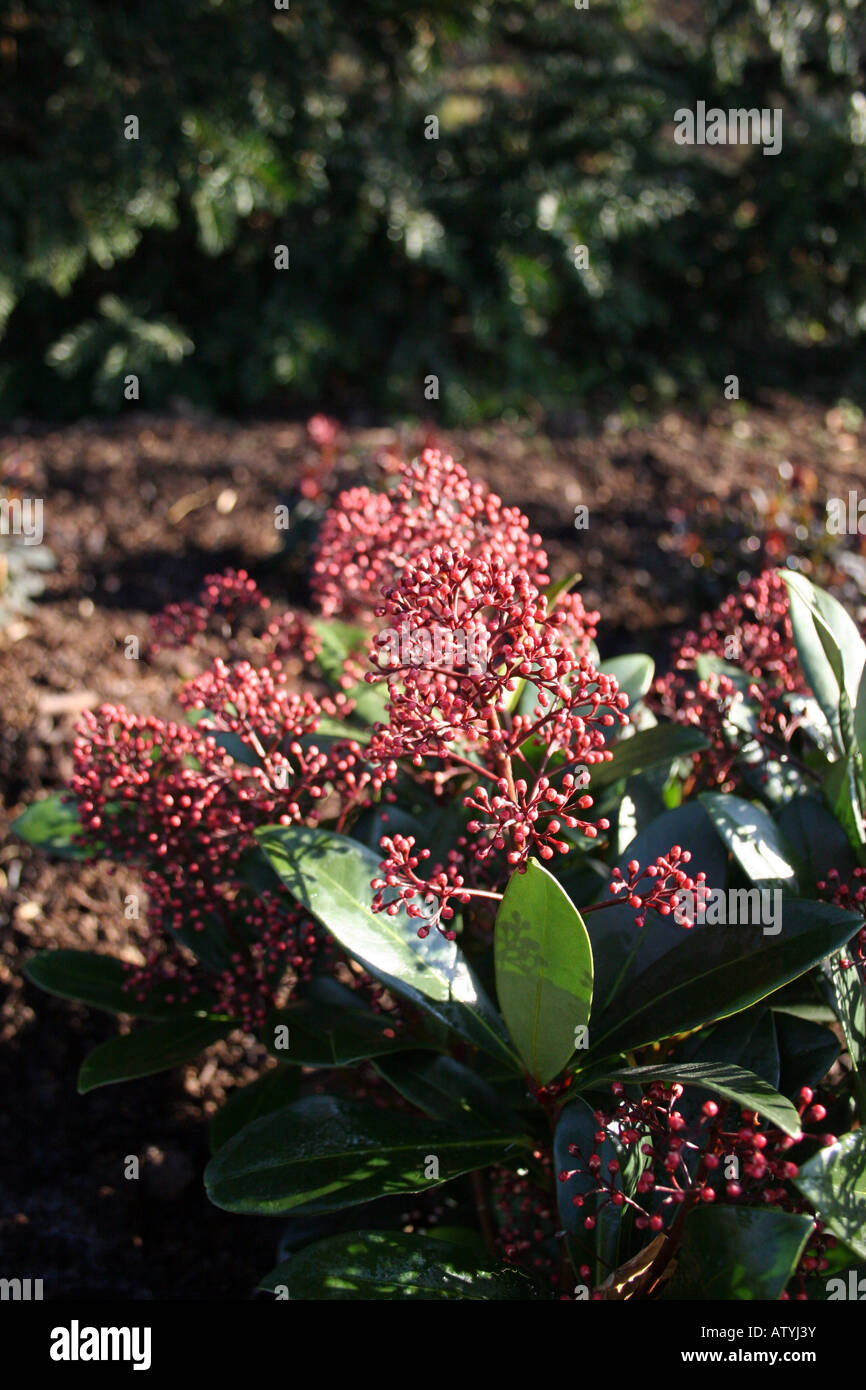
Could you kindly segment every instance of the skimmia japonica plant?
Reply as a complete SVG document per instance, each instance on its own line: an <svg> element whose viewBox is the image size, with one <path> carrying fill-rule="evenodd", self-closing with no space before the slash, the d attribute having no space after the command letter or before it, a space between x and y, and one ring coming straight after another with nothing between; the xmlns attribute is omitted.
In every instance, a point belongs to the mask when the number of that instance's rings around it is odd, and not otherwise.
<svg viewBox="0 0 866 1390"><path fill-rule="evenodd" d="M763 573L683 639L662 678L645 655L600 660L598 617L566 583L551 582L540 536L453 460L430 450L377 491L352 488L324 516L311 565L317 616L274 608L242 571L210 577L198 602L172 606L156 621L155 645L199 648L216 633L225 650L180 691L175 723L107 706L81 719L69 794L37 802L17 822L20 836L52 852L134 866L146 895L151 951L135 965L90 952L49 951L30 963L31 978L50 991L142 1020L85 1059L80 1091L186 1063L233 1030L245 1029L269 1049L260 1079L236 1092L214 1120L206 1190L224 1210L284 1217L280 1264L262 1282L280 1298L550 1299L827 1298L866 1257L866 1026L863 997L866 883L866 649L854 621L796 570ZM304 690L288 677L289 655L304 658Z"/></svg>

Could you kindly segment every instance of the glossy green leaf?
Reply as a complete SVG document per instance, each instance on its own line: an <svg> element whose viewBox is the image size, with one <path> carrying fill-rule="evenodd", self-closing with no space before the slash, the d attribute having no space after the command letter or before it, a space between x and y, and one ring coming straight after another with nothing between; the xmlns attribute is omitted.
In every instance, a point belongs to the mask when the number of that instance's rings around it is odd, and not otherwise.
<svg viewBox="0 0 866 1390"><path fill-rule="evenodd" d="M773 1014L763 1001L726 1019L715 1022L683 1039L677 1041L673 1057L665 1060L678 1063L715 1064L727 1063L752 1073L760 1078L776 1091L780 1091L780 1059ZM706 1100L712 1098L710 1090L692 1084L681 1097L677 1106L690 1126L699 1123L701 1107ZM731 1127L737 1124L738 1106L730 1113Z"/></svg>
<svg viewBox="0 0 866 1390"><path fill-rule="evenodd" d="M155 1074L183 1064L196 1057L214 1042L224 1037L238 1025L233 1021L221 1021L204 1018L184 1018L156 1023L110 1040L96 1047L85 1059L79 1073L78 1091L81 1095L102 1086Z"/></svg>
<svg viewBox="0 0 866 1390"><path fill-rule="evenodd" d="M393 991L434 1016L465 1039L498 1055L514 1060L503 1025L466 962L456 942L449 942L435 929L423 940L417 936L419 919L410 919L403 909L396 915L372 912L371 880L379 876L379 856L358 842L329 831L296 827L263 827L255 836L293 897L305 905L355 959Z"/></svg>
<svg viewBox="0 0 866 1390"><path fill-rule="evenodd" d="M780 1060L773 1015L765 1003L760 1003L733 1016L714 1023L678 1043L675 1056L677 1061L700 1063L729 1063L754 1073L776 1090L779 1090Z"/></svg>
<svg viewBox="0 0 866 1390"><path fill-rule="evenodd" d="M737 1104L742 1108L756 1111L771 1123L793 1138L801 1133L798 1113L792 1104L781 1095L765 1080L742 1067L722 1062L684 1062L675 1059L669 1062L632 1067L617 1067L593 1069L590 1079L581 1075L578 1082L582 1087L601 1082L619 1081L642 1085L657 1081L700 1087Z"/></svg>
<svg viewBox="0 0 866 1390"><path fill-rule="evenodd" d="M781 574L788 588L790 617L798 655L809 684L831 727L840 752L845 752L847 740L843 736L840 717L840 691L845 690L851 711L855 710L866 657L866 647L853 621L840 603L829 594L798 573L782 569Z"/></svg>
<svg viewBox="0 0 866 1390"><path fill-rule="evenodd" d="M762 806L731 794L706 792L699 795L700 801L707 811L725 845L738 861L748 878L759 888L796 888L796 879L790 851L774 820Z"/></svg>
<svg viewBox="0 0 866 1390"><path fill-rule="evenodd" d="M494 935L497 995L508 1029L526 1066L537 1082L547 1084L566 1064L576 1046L576 1030L588 1024L591 1006L593 973L591 946L583 920L557 879L533 859L529 860L525 872L512 874L497 913Z"/></svg>
<svg viewBox="0 0 866 1390"><path fill-rule="evenodd" d="M766 936L758 924L706 927L686 934L684 940L637 977L590 1026L590 1053L600 1057L632 1049L741 1011L805 972L848 939L852 915L831 905L795 899L784 900L782 930L779 936Z"/></svg>
<svg viewBox="0 0 866 1390"><path fill-rule="evenodd" d="M477 1071L450 1057L420 1051L402 1052L399 1056L375 1058L374 1064L376 1071L405 1098L433 1119L440 1120L458 1129L468 1123L475 1128L481 1126L496 1133L520 1131L520 1121L492 1086L479 1075Z"/></svg>
<svg viewBox="0 0 866 1390"><path fill-rule="evenodd" d="M822 1149L807 1163L801 1166L794 1184L814 1207L820 1219L862 1259L866 1260L866 1130L859 1129L844 1135L835 1145Z"/></svg>
<svg viewBox="0 0 866 1390"><path fill-rule="evenodd" d="M605 660L599 668L602 673L612 676L617 680L620 689L629 696L629 706L632 710L648 691L653 679L655 664L651 656L640 653L629 653Z"/></svg>
<svg viewBox="0 0 866 1390"><path fill-rule="evenodd" d="M532 1277L510 1265L477 1262L462 1244L394 1231L362 1231L337 1235L300 1250L266 1277L259 1287L292 1300L477 1300L531 1300L550 1297Z"/></svg>
<svg viewBox="0 0 866 1390"><path fill-rule="evenodd" d="M816 1087L826 1076L839 1054L840 1048L837 1038L827 1027L786 1013L774 1011L781 1067L779 1089L784 1095L795 1096L803 1086Z"/></svg>
<svg viewBox="0 0 866 1390"><path fill-rule="evenodd" d="M212 1119L209 1131L210 1148L213 1153L252 1121L283 1107L297 1099L301 1073L296 1069L283 1066L277 1066L270 1069L252 1083L234 1090Z"/></svg>
<svg viewBox="0 0 866 1390"><path fill-rule="evenodd" d="M204 1175L210 1199L225 1210L268 1215L332 1211L394 1193L425 1191L462 1174L503 1160L525 1142L520 1134L494 1135L481 1126L475 1134L465 1127L459 1132L440 1122L325 1095L315 1094L253 1122L228 1141L211 1160Z"/></svg>
<svg viewBox="0 0 866 1390"><path fill-rule="evenodd" d="M813 890L818 881L826 878L829 867L837 868L843 880L850 878L856 861L849 839L843 828L817 795L809 794L795 797L779 813L777 823L793 856L801 887L808 885Z"/></svg>
<svg viewBox="0 0 866 1390"><path fill-rule="evenodd" d="M354 1065L373 1057L417 1046L417 1041L413 1036L403 1039L396 1034L392 1020L385 1014L375 1012L349 990L335 981L329 981L330 991L322 984L322 997L297 1000L270 1014L262 1031L262 1040L278 1060L295 1066L342 1067Z"/></svg>
<svg viewBox="0 0 866 1390"><path fill-rule="evenodd" d="M849 959L846 950L831 954L822 964L823 988L840 1024L851 1061L857 1106L861 1124L866 1124L866 994L859 970L855 965L844 966L841 961ZM852 927L856 922L856 917L851 913Z"/></svg>
<svg viewBox="0 0 866 1390"><path fill-rule="evenodd" d="M829 767L823 779L822 788L825 799L836 818L842 826L858 858L862 857L863 847L866 843L866 816L863 811L866 806L866 795L863 790L860 757L858 753L841 757Z"/></svg>
<svg viewBox="0 0 866 1390"><path fill-rule="evenodd" d="M866 759L866 666L864 666L857 695L854 711L854 729L855 739L862 756Z"/></svg>
<svg viewBox="0 0 866 1390"><path fill-rule="evenodd" d="M660 724L636 733L630 737L621 739L616 743L611 761L594 765L590 770L590 786L593 794L622 779L631 777L648 769L700 751L709 746L707 738L698 730L670 724Z"/></svg>
<svg viewBox="0 0 866 1390"><path fill-rule="evenodd" d="M792 1277L813 1228L811 1218L779 1211L737 1206L711 1206L699 1205L686 1216L682 1240L676 1254L676 1269L663 1294L664 1300L723 1301L778 1300Z"/></svg>
<svg viewBox="0 0 866 1390"><path fill-rule="evenodd" d="M165 985L148 988L143 999L136 993L123 988L130 975L122 962L114 957L93 952L60 949L46 951L33 958L25 968L25 974L34 983L51 994L70 999L116 1014L122 1014L149 1019L160 1019L181 1014L191 1015L201 1011L202 1005L167 1000L166 995L173 992Z"/></svg>

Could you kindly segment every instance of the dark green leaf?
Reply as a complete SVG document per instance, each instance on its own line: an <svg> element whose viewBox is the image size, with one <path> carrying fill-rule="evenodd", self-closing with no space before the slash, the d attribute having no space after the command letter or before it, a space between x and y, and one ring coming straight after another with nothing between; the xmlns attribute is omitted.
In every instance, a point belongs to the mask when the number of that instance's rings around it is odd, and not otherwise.
<svg viewBox="0 0 866 1390"><path fill-rule="evenodd" d="M374 1109L361 1103L318 1094L306 1098L251 1123L220 1149L207 1166L205 1180L212 1202L229 1211L275 1215L291 1211L309 1213L340 1209L393 1193L426 1191L465 1172L499 1162L525 1142L519 1134L493 1136L481 1126L475 1134L465 1129L459 1133L441 1123L395 1111Z"/></svg>
<svg viewBox="0 0 866 1390"><path fill-rule="evenodd" d="M182 1014L201 1012L202 1004L170 1002L165 997L173 991L165 985L149 988L143 998L139 998L140 990L134 993L123 988L130 974L121 961L111 956L83 951L62 949L43 952L31 960L24 969L27 977L47 992L117 1014L124 1014L147 1019L159 1019Z"/></svg>
<svg viewBox="0 0 866 1390"><path fill-rule="evenodd" d="M252 1121L287 1105L297 1098L301 1075L297 1069L281 1066L273 1067L255 1081L234 1091L214 1116L211 1122L209 1134L211 1152L214 1152Z"/></svg>
<svg viewBox="0 0 866 1390"><path fill-rule="evenodd" d="M434 1016L465 1039L514 1061L504 1026L471 971L457 945L434 930L423 941L417 934L420 919L410 919L403 909L396 916L372 912L371 880L379 875L379 857L358 842L332 832L301 827L267 827L257 832L257 840L294 898L305 905L355 959L393 991Z"/></svg>
<svg viewBox="0 0 866 1390"><path fill-rule="evenodd" d="M270 1014L262 1034L266 1046L280 1061L297 1066L336 1067L351 1066L373 1057L418 1046L413 1035L404 1039L396 1035L393 1024L386 1014L376 1013L348 989L333 980L321 986L321 997L298 1000Z"/></svg>
<svg viewBox="0 0 866 1390"><path fill-rule="evenodd" d="M647 692L652 682L655 666L653 659L648 654L632 653L611 658L601 663L600 672L612 676L617 680L620 689L629 695L629 705L632 710Z"/></svg>
<svg viewBox="0 0 866 1390"><path fill-rule="evenodd" d="M851 915L831 905L794 899L785 899L781 936L765 936L759 924L729 925L722 928L705 927L687 934L682 942L638 976L599 1019L593 1017L590 1028L590 1052L596 1056L613 1055L742 1011L806 971L846 940L850 933Z"/></svg>
<svg viewBox="0 0 866 1390"><path fill-rule="evenodd" d="M800 574L782 569L781 574L788 588L790 616L798 655L809 684L831 727L840 753L850 751L851 742L843 736L840 715L840 693L845 691L850 710L855 709L866 656L866 648L853 621L838 601Z"/></svg>
<svg viewBox="0 0 866 1390"><path fill-rule="evenodd" d="M777 1300L792 1277L813 1228L811 1218L778 1211L732 1206L710 1207L699 1205L686 1218L673 1277L664 1290L665 1300L723 1301Z"/></svg>
<svg viewBox="0 0 866 1390"><path fill-rule="evenodd" d="M822 964L823 991L832 1006L841 1026L853 1069L855 1091L861 1124L866 1123L866 996L858 968L852 964L844 966L842 960L849 960L847 952L841 951L831 955ZM852 913L852 926L856 920Z"/></svg>
<svg viewBox="0 0 866 1390"><path fill-rule="evenodd" d="M363 1231L334 1236L299 1251L264 1278L260 1287L293 1300L531 1300L549 1297L530 1276L511 1266L477 1262L463 1245L422 1236L389 1231Z"/></svg>
<svg viewBox="0 0 866 1390"><path fill-rule="evenodd" d="M480 1126L497 1133L520 1131L520 1122L508 1105L498 1096L494 1088L473 1069L449 1057L417 1051L386 1058L380 1057L374 1061L375 1070L406 1099L433 1118L460 1129L468 1122L476 1129Z"/></svg>
<svg viewBox="0 0 866 1390"><path fill-rule="evenodd" d="M833 1033L827 1028L813 1022L785 1013L774 1011L781 1066L779 1089L784 1095L795 1096L803 1086L815 1087L823 1080L839 1054L839 1044Z"/></svg>
<svg viewBox="0 0 866 1390"><path fill-rule="evenodd" d="M772 816L761 806L730 793L700 793L700 801L707 811L726 847L737 859L748 878L760 888L796 888L796 880L790 851Z"/></svg>
<svg viewBox="0 0 866 1390"><path fill-rule="evenodd" d="M612 760L595 765L590 769L590 787L593 794L622 779L631 777L647 769L702 750L708 746L707 738L698 730L670 724L661 724L641 731L630 737L620 739L614 748Z"/></svg>
<svg viewBox="0 0 866 1390"><path fill-rule="evenodd" d="M866 1130L859 1129L844 1135L835 1145L822 1149L806 1164L801 1166L794 1184L814 1207L818 1215L834 1234L846 1242L861 1260L866 1260Z"/></svg>
<svg viewBox="0 0 866 1390"><path fill-rule="evenodd" d="M82 1094L102 1086L158 1073L190 1061L238 1025L232 1021L220 1021L204 1018L185 1018L158 1023L109 1040L96 1048L84 1059L79 1075L78 1091Z"/></svg>
<svg viewBox="0 0 866 1390"><path fill-rule="evenodd" d="M775 1089L779 1089L780 1061L773 1016L765 1004L761 1003L715 1024L677 1044L676 1061L730 1063L754 1073Z"/></svg>
<svg viewBox="0 0 866 1390"><path fill-rule="evenodd" d="M834 816L828 811L819 797L811 794L794 798L779 813L778 826L794 856L800 884L814 889L817 882L826 878L829 867L837 868L843 880L849 878L856 862L848 837Z"/></svg>

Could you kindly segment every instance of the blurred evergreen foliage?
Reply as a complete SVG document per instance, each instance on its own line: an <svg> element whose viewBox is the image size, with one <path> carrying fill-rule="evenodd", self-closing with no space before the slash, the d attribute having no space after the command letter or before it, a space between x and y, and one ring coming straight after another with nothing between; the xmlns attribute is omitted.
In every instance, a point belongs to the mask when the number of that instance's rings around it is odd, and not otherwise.
<svg viewBox="0 0 866 1390"><path fill-rule="evenodd" d="M3 0L0 39L0 410L52 418L124 409L123 378L141 376L141 405L156 409L178 396L217 410L326 408L351 414L358 407L469 422L509 407L594 408L622 398L720 399L723 376L736 372L744 395L763 385L852 391L862 386L866 283L862 240L866 125L864 5L858 0L591 0L583 10L568 0L296 0L286 10L261 0ZM689 148L673 142L674 112L701 100L712 106L784 109L783 149L775 158L756 147ZM424 402L424 377L440 376L440 406ZM273 266L278 243L290 248L290 270ZM139 140L124 138L127 116L138 116ZM439 117L439 140L424 139L429 115ZM574 266L578 245L589 248L589 269Z"/></svg>

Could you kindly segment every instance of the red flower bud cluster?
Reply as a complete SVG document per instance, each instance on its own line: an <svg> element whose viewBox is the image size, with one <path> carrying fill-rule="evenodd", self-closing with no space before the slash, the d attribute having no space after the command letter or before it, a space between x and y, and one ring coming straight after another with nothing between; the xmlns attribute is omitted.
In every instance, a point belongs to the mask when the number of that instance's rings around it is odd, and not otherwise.
<svg viewBox="0 0 866 1390"><path fill-rule="evenodd" d="M631 860L627 866L627 876L618 868L613 869L609 890L615 897L624 893L629 906L636 910L635 924L639 927L645 926L647 910L653 909L662 916L670 916L683 901L683 894L694 895L693 902L698 903L707 901L710 895L705 873L699 872L694 879L687 875L682 867L691 861L691 853L674 844L667 855L659 855L654 863L642 869L638 860ZM691 928L695 923L683 907L681 913L683 928ZM643 879L650 880L644 887L640 886Z"/></svg>
<svg viewBox="0 0 866 1390"><path fill-rule="evenodd" d="M700 782L732 791L739 783L734 771L743 742L750 736L769 741L784 755L785 746L797 727L797 716L785 705L784 696L808 693L794 643L786 584L775 570L767 570L732 594L713 613L702 617L698 631L686 633L674 655L673 671L655 681L648 701L663 717L700 729L711 740L711 748L693 756ZM721 671L698 679L695 669L701 656L713 657L740 668L747 679L740 683ZM746 734L736 708L747 700L754 708L753 721Z"/></svg>
<svg viewBox="0 0 866 1390"><path fill-rule="evenodd" d="M469 894L463 891L465 880L457 868L461 858L456 850L449 853L447 866L435 865L424 880L416 872L421 862L431 858L429 849L415 850L415 837L397 834L381 838L381 846L387 855L381 865L383 877L372 880L371 885L375 891L372 907L373 912L383 911L394 916L402 903L410 917L423 918L425 923L416 933L422 939L429 935L431 927L435 926L451 941L456 935L453 929L441 926L442 922L450 922L454 916L453 899L462 904L469 902ZM389 888L397 888L399 892L386 898L384 891Z"/></svg>
<svg viewBox="0 0 866 1390"><path fill-rule="evenodd" d="M688 632L682 641L677 665L680 670L691 669L698 654L712 654L738 665L759 684L792 692L802 692L805 688L804 679L797 655L790 618L787 586L777 571L770 569L743 584L738 592L728 596L713 613L701 617L698 632Z"/></svg>
<svg viewBox="0 0 866 1390"><path fill-rule="evenodd" d="M488 779L464 794L464 805L476 813L467 825L467 856L481 863L498 854L509 867L521 869L532 853L546 861L572 847L562 831L577 832L594 839L610 822L585 816L594 803L586 789L590 767L611 757L605 734L616 725L627 723L627 700L614 678L598 671L587 656L576 653L563 639L562 614L548 613L546 600L524 574L511 572L497 557L472 558L437 546L405 569L398 584L388 591L380 613L410 624L411 632L458 623L464 632L485 633L486 669L442 670L404 665L389 675L388 724L378 726L367 752L388 779L394 776L398 759L409 758L420 768L426 759L442 759L449 771L435 774L439 784L464 767ZM382 865L385 884L399 883L412 894L420 891L417 876L408 877L405 855L395 853L393 842ZM436 922L459 883L440 881L429 889L441 903ZM534 692L527 714L511 712L512 697L525 685ZM376 907L385 905L379 892Z"/></svg>
<svg viewBox="0 0 866 1390"><path fill-rule="evenodd" d="M480 786L463 800L465 805L481 813L480 817L467 823L467 831L479 837L474 848L475 856L482 861L495 852L503 852L509 866L520 867L531 853L537 853L542 860L551 860L555 852L566 854L572 846L567 840L558 838L563 826L581 833L591 839L596 838L600 829L607 830L610 824L605 818L593 823L573 814L574 808L589 809L593 798L580 792L569 773L562 780L562 790L554 787L547 776L538 777L531 787L523 778L516 779L510 792L507 779L498 779L497 794L491 797L486 787Z"/></svg>
<svg viewBox="0 0 866 1390"><path fill-rule="evenodd" d="M601 1207L632 1208L636 1228L655 1234L666 1230L684 1204L737 1203L747 1205L776 1205L787 1211L806 1211L804 1202L789 1184L799 1171L788 1155L806 1135L795 1139L763 1123L758 1113L742 1110L737 1128L724 1128L729 1102L705 1101L696 1120L689 1123L678 1106L685 1087L653 1081L638 1100L627 1095L622 1081L611 1084L614 1105L594 1111L597 1126L590 1151L584 1153L576 1143L568 1147L576 1166L559 1172L559 1182L568 1183L579 1177L584 1188L589 1177L592 1186L571 1199L576 1208L592 1207L582 1223L587 1230L594 1230ZM797 1106L803 1125L820 1123L827 1115L823 1106L813 1104L813 1091L803 1087ZM640 1154L641 1168L632 1194L623 1187L624 1158L631 1151ZM620 1151L622 1158L602 1158L601 1146ZM834 1135L815 1136L823 1147L836 1142Z"/></svg>
<svg viewBox="0 0 866 1390"><path fill-rule="evenodd" d="M150 922L154 934L191 942L207 928L225 968L217 987L222 1004L249 1025L259 1021L289 967L299 977L309 972L315 934L309 922L289 911L283 894L256 893L244 885L243 860L255 846L254 831L265 824L315 823L326 799L330 798L334 814L344 814L379 784L377 774L366 767L360 745L349 739L315 741L320 717L339 713L338 705L287 692L277 671L258 671L243 663L231 669L219 661L185 690L181 702L203 712L196 727L137 716L112 705L83 715L74 746L75 769L71 789L78 803L83 835L89 843L104 844L111 857L141 866L148 895ZM240 738L247 746L242 755L226 736Z"/></svg>
<svg viewBox="0 0 866 1390"><path fill-rule="evenodd" d="M842 880L838 870L834 868L828 871L827 879L818 881L816 885L818 891L838 906L857 913L862 917L866 917L866 868L858 866L853 869L852 879L846 882ZM857 968L862 978L866 981L866 924L851 939L848 945L848 956L841 959L845 969Z"/></svg>
<svg viewBox="0 0 866 1390"><path fill-rule="evenodd" d="M496 1244L503 1260L549 1280L552 1288L557 1290L560 1280L558 1242L556 1238L557 1214L549 1195L552 1167L550 1152L544 1148L532 1152L537 1174L531 1175L525 1170L494 1169L491 1176L492 1207L496 1222ZM543 1189L539 1184L539 1171L545 1182Z"/></svg>
<svg viewBox="0 0 866 1390"><path fill-rule="evenodd" d="M528 521L518 509L503 506L501 499L480 483L471 481L462 466L437 450L425 449L419 460L401 464L396 487L390 492L376 493L362 486L342 493L323 521L313 566L313 589L324 615L356 616L373 613L384 589L394 585L403 566L437 544L449 549L462 548L470 554L498 553L512 569L525 570L539 587L546 583L547 560L538 535L530 534Z"/></svg>
<svg viewBox="0 0 866 1390"><path fill-rule="evenodd" d="M293 609L288 608L270 623L263 634L262 641L265 655L278 660L286 657L299 656L308 665L314 662L321 648L321 640L308 617Z"/></svg>
<svg viewBox="0 0 866 1390"><path fill-rule="evenodd" d="M261 594L254 580L243 570L227 569L224 573L207 576L198 599L170 604L152 619L154 639L151 649L154 654L163 648L177 648L189 645L199 636L209 630L223 636L226 628L233 629L242 617L251 612L268 609L270 601Z"/></svg>

